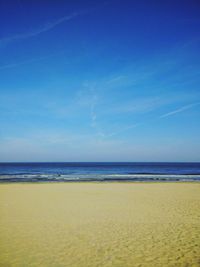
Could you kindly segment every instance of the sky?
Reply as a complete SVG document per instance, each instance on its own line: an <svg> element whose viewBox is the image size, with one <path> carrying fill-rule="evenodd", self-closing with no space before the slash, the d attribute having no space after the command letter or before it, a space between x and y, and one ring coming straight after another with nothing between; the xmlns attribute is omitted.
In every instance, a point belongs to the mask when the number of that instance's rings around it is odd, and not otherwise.
<svg viewBox="0 0 200 267"><path fill-rule="evenodd" d="M200 161L200 18L200 2L192 0L162 0L122 0L95 1L71 0L0 0L0 162L25 161L167 161Z"/></svg>

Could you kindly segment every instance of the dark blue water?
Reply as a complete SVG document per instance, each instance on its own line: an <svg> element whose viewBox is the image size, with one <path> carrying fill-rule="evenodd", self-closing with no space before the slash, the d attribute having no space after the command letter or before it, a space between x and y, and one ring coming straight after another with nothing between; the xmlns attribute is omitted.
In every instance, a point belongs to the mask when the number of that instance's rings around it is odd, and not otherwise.
<svg viewBox="0 0 200 267"><path fill-rule="evenodd" d="M64 181L122 181L120 180L127 181L200 181L200 163L142 163L120 162L115 163L111 162L107 163L103 162L99 163L91 162L78 162L74 163L0 163L0 182L23 182Z"/></svg>

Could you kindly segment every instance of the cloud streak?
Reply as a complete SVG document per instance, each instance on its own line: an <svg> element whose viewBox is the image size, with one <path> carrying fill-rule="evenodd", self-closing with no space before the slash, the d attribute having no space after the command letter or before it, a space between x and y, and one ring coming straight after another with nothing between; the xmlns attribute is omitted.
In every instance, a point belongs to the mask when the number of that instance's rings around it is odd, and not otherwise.
<svg viewBox="0 0 200 267"><path fill-rule="evenodd" d="M0 66L0 70L8 69L12 68L16 68L16 67L25 65L40 61L51 58L52 57L56 56L63 53L63 51L55 53L45 56L31 59L28 60L15 63L8 64Z"/></svg>
<svg viewBox="0 0 200 267"><path fill-rule="evenodd" d="M160 116L160 118L164 118L175 115L176 114L192 108L195 106L199 105L200 103L200 102L196 102L198 103L189 104L191 105L186 105L180 108L170 112L164 114Z"/></svg>
<svg viewBox="0 0 200 267"><path fill-rule="evenodd" d="M113 132L107 135L106 137L110 137L120 134L129 130L137 127L141 125L141 123L137 123L130 125L126 127L124 127L120 130Z"/></svg>
<svg viewBox="0 0 200 267"><path fill-rule="evenodd" d="M82 12L76 12L69 15L65 16L56 20L56 21L48 23L35 30L32 30L32 31L20 34L18 34L8 37L2 38L0 41L0 43L4 43L5 44L9 43L13 41L27 39L31 37L34 37L40 34L48 31L52 29L58 25L66 21L68 21L84 13Z"/></svg>
<svg viewBox="0 0 200 267"><path fill-rule="evenodd" d="M160 118L164 118L172 116L176 114L192 108L198 105L200 105L200 102L195 102L197 103L191 103L193 104L186 105L180 108L170 112L166 113L159 117ZM106 137L110 137L120 134L124 132L126 132L132 129L145 124L148 123L149 123L149 121L145 123L136 123L123 128L121 130L113 132L107 135L106 136ZM156 119L155 117L154 119Z"/></svg>
<svg viewBox="0 0 200 267"><path fill-rule="evenodd" d="M105 136L104 132L100 129L97 119L97 114L95 109L97 104L97 100L98 98L96 94L95 93L94 89L92 89L94 88L90 89L91 96L90 111L91 126L96 130L98 136L105 137Z"/></svg>
<svg viewBox="0 0 200 267"><path fill-rule="evenodd" d="M57 19L57 20L50 22L47 23L39 27L39 28L25 33L13 35L14 36L7 37L0 39L0 44L6 44L15 41L19 40L23 40L40 35L42 33L44 33L67 21L69 21L75 18L89 13L97 9L99 7L94 7L90 8L84 9L62 17ZM104 4L106 4L105 2Z"/></svg>

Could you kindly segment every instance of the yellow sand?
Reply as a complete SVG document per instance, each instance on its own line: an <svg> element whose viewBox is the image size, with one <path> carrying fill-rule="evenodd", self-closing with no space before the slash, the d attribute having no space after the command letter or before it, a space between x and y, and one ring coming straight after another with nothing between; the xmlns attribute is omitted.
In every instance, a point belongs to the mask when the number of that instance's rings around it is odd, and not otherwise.
<svg viewBox="0 0 200 267"><path fill-rule="evenodd" d="M195 183L71 183L49 184L0 184L0 266L7 267L27 267L31 266L40 267L123 267L134 266L157 267L187 267L200 266L200 184Z"/></svg>

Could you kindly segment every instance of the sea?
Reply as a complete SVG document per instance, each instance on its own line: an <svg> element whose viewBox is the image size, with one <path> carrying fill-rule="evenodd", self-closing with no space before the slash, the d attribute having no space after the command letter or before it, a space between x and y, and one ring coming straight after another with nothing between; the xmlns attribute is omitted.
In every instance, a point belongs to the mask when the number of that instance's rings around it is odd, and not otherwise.
<svg viewBox="0 0 200 267"><path fill-rule="evenodd" d="M101 182L112 181L138 181L142 182L159 181L167 182L174 181L200 181L200 163L189 163L151 162L41 162L22 162L18 163L0 163L0 183L15 182L62 182L97 181Z"/></svg>

